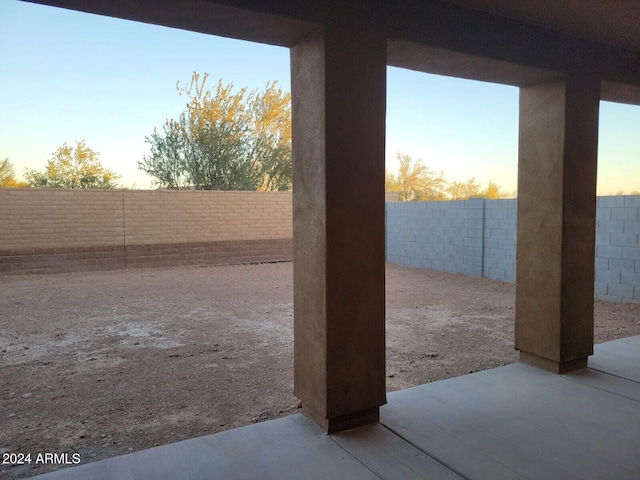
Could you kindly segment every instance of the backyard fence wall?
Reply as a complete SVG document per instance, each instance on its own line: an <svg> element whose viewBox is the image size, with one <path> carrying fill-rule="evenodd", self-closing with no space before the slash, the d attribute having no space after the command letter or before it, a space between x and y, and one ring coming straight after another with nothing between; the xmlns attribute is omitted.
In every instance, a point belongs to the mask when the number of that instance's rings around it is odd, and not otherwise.
<svg viewBox="0 0 640 480"><path fill-rule="evenodd" d="M632 196L598 197L595 270L596 278L595 286L596 298L604 300L640 303L640 195Z"/></svg>
<svg viewBox="0 0 640 480"><path fill-rule="evenodd" d="M20 189L0 189L0 273L55 272L117 269L136 267L160 267L180 265L203 265L288 260L292 259L292 217L291 192L167 191Z"/></svg>
<svg viewBox="0 0 640 480"><path fill-rule="evenodd" d="M17 189L0 189L0 274L56 272L118 269L136 267L158 267L290 260L292 256L292 213L291 192L169 191ZM517 200L470 199L465 201L413 202L387 201L386 206L386 253L388 261L402 265L480 276L511 282L515 281L516 222ZM598 197L597 212L595 297L602 300L640 303L640 196Z"/></svg>
<svg viewBox="0 0 640 480"><path fill-rule="evenodd" d="M486 277L511 282L515 282L515 263L517 200L471 199L464 201L412 202L386 203L386 252L388 261L407 266L426 268ZM603 300L640 303L640 196L615 196L611 197L597 197L597 210L595 298Z"/></svg>

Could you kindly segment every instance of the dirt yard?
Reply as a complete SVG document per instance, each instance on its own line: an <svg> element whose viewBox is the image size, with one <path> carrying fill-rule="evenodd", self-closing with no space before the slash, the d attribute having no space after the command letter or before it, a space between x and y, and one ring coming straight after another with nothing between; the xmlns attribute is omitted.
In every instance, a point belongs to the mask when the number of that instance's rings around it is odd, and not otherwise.
<svg viewBox="0 0 640 480"><path fill-rule="evenodd" d="M0 277L0 453L7 454L78 453L83 463L295 413L299 403L292 393L292 264L273 264L95 273ZM493 280L387 265L387 384L390 391L507 364L517 360L513 346L514 310L514 286ZM596 302L596 342L640 334L640 306ZM0 467L0 478L24 478L58 467L30 465Z"/></svg>

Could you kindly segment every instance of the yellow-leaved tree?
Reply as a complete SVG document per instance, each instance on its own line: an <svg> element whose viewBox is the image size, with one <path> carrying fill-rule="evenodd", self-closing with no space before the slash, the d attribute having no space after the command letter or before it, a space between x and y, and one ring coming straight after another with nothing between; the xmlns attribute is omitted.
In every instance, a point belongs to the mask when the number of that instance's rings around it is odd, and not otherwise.
<svg viewBox="0 0 640 480"><path fill-rule="evenodd" d="M54 152L48 162L43 172L25 169L25 176L30 186L42 188L91 189L113 189L119 187L115 182L120 176L112 171L103 167L98 158L100 154L87 146L84 140L75 142L75 146L70 146L66 142Z"/></svg>
<svg viewBox="0 0 640 480"><path fill-rule="evenodd" d="M385 171L385 190L399 192L399 201L416 201L441 200L445 198L445 190L447 183L443 172L437 173L432 170L427 166L423 164L421 159L413 159L410 155L403 153L398 153L397 156L399 162L399 166L397 174L391 172Z"/></svg>
<svg viewBox="0 0 640 480"><path fill-rule="evenodd" d="M468 199L472 197L481 196L481 185L474 179L476 178L471 178L465 182L455 181L451 182L448 187L447 190L450 199L455 200L464 200Z"/></svg>
<svg viewBox="0 0 640 480"><path fill-rule="evenodd" d="M399 165L397 173L385 171L385 189L389 191L398 192L399 201L463 200L475 197L480 197L492 199L515 198L515 193L510 195L502 191L501 187L491 180L484 190L479 182L474 177L464 182L457 181L447 182L445 178L444 172L437 173L422 163L421 159L413 159L409 154L397 153Z"/></svg>
<svg viewBox="0 0 640 480"><path fill-rule="evenodd" d="M8 158L3 159L5 160L0 160L0 188L24 188L29 186L29 184L25 182L19 181L16 178L14 170L12 165Z"/></svg>
<svg viewBox="0 0 640 480"><path fill-rule="evenodd" d="M178 188L189 185L197 189L216 190L289 190L291 186L291 128L290 95L277 88L276 83L268 83L264 92L253 91L249 92L244 88L234 92L233 83L224 84L219 80L214 92L206 88L207 74L194 73L188 87L177 87L179 93L189 98L186 109L177 120L171 119L166 121L161 132L156 129L145 141L151 145L151 152L138 164L139 168L154 178L155 183L167 188Z"/></svg>
<svg viewBox="0 0 640 480"><path fill-rule="evenodd" d="M450 183L448 189L449 198L453 200L465 200L474 197L479 197L493 199L500 199L510 197L510 195L502 191L501 187L497 183L490 181L485 189L482 189L481 185L476 181L475 176L465 182L461 182L455 181Z"/></svg>
<svg viewBox="0 0 640 480"><path fill-rule="evenodd" d="M487 186L483 193L483 196L490 199L497 199L508 198L512 196L512 195L502 191L502 189L499 185L490 180Z"/></svg>

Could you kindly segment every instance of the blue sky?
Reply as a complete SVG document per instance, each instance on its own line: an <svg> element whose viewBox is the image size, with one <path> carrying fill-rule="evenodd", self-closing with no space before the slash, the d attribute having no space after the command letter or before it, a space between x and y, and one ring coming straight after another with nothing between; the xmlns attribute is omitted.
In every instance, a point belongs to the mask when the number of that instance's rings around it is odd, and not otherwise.
<svg viewBox="0 0 640 480"><path fill-rule="evenodd" d="M289 53L287 49L108 18L10 0L0 0L0 160L8 156L20 176L25 168L42 170L51 154L64 143L84 139L89 147L99 152L102 164L123 176L120 183L127 187L150 188L152 180L137 168L137 163L149 150L144 138L162 125L166 118L175 118L183 111L186 100L178 95L175 88L177 81L188 82L193 71L210 73L210 87L220 78L239 87L263 88L268 81L277 80L281 89L290 90ZM422 159L432 170L443 170L448 180L462 181L474 177L484 185L492 179L510 193L517 187L518 88L424 74L390 67L388 71L387 116L387 169L397 168L396 154L400 151ZM598 194L640 190L640 107L601 102Z"/></svg>

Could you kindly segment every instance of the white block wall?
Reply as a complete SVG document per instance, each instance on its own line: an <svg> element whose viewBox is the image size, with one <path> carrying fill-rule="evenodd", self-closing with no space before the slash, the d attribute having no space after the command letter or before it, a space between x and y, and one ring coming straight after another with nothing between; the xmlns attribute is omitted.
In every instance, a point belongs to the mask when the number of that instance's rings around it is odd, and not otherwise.
<svg viewBox="0 0 640 480"><path fill-rule="evenodd" d="M410 202L387 203L386 217L387 241L387 261L401 265L439 270L476 276L483 276L508 282L515 282L516 231L517 200L472 199L465 201ZM599 197L597 201L597 218L595 272L595 298L609 301L640 303L640 196L614 196L610 197Z"/></svg>
<svg viewBox="0 0 640 480"><path fill-rule="evenodd" d="M628 303L626 302L640 303L640 196L610 196L598 198L597 211L596 252L595 266L596 270L595 293L597 299Z"/></svg>

